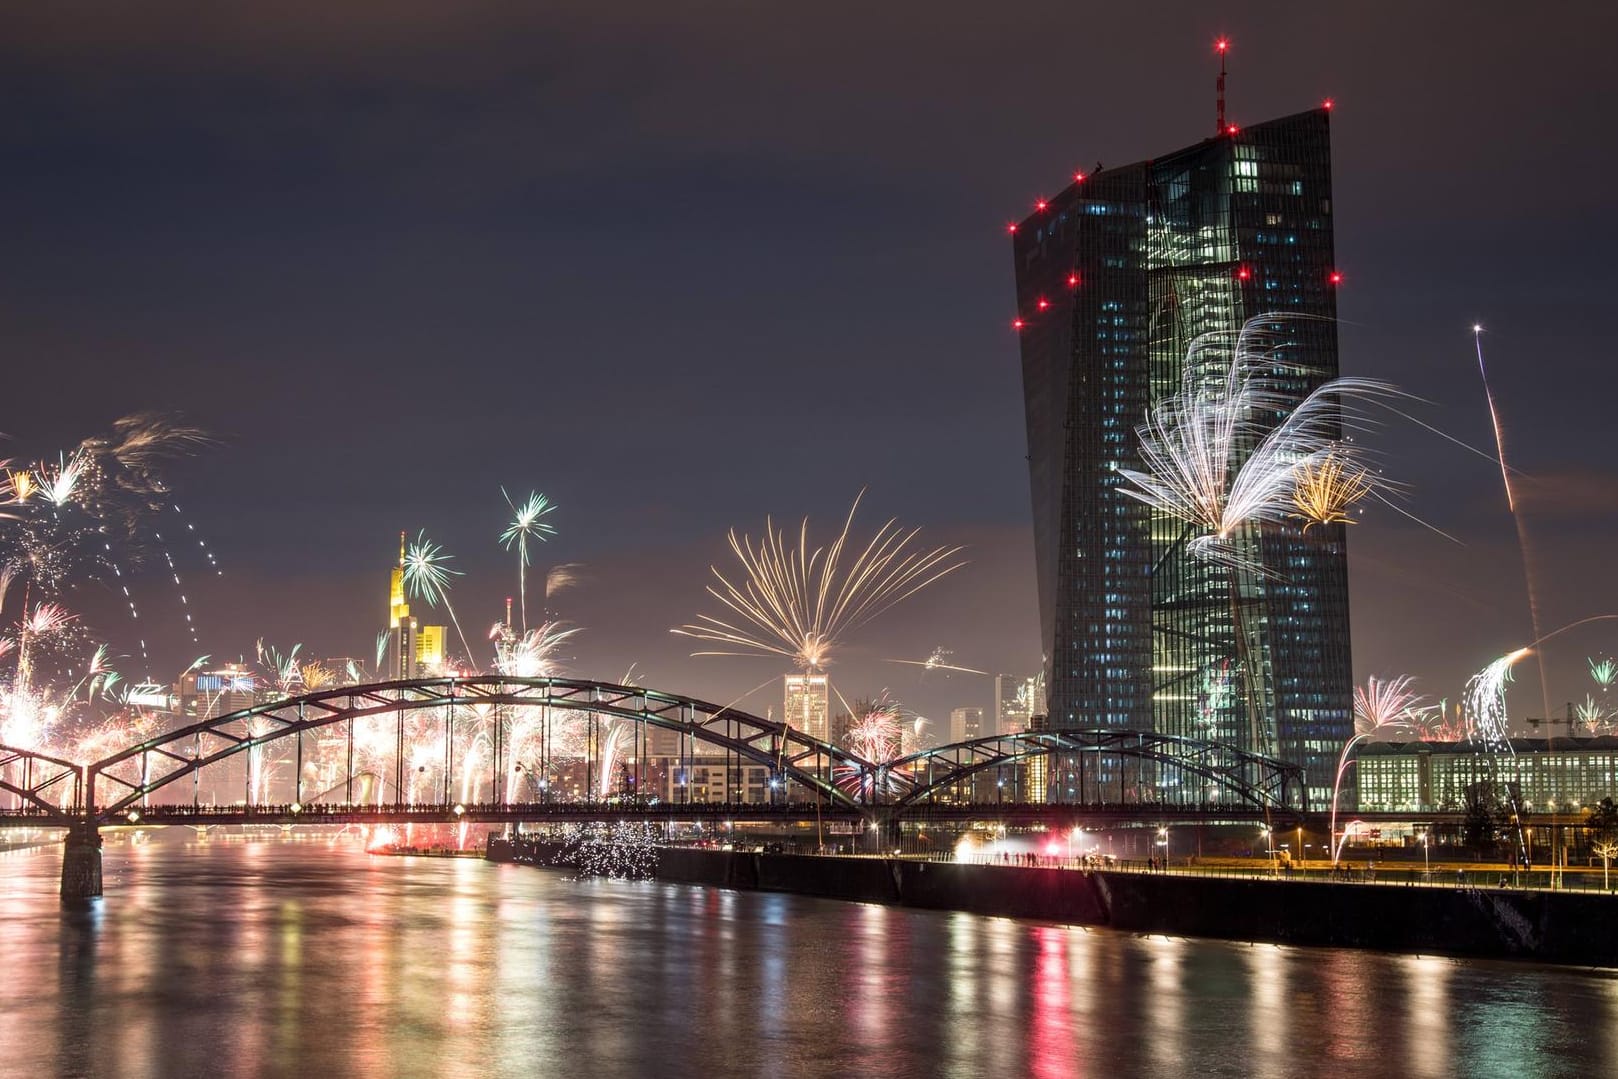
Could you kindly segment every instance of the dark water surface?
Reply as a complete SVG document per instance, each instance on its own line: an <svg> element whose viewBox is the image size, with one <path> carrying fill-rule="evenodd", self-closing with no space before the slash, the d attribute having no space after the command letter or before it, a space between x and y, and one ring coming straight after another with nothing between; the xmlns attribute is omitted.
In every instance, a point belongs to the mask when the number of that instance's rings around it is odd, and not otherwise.
<svg viewBox="0 0 1618 1079"><path fill-rule="evenodd" d="M1157 938L1012 920L664 884L571 880L556 872L470 861L369 857L350 840L196 842L177 829L157 842L106 847L107 897L88 910L62 911L56 896L60 854L53 848L0 856L0 1073L9 1076L705 1076L1595 1076L1618 1072L1618 978L1557 968Z"/></svg>

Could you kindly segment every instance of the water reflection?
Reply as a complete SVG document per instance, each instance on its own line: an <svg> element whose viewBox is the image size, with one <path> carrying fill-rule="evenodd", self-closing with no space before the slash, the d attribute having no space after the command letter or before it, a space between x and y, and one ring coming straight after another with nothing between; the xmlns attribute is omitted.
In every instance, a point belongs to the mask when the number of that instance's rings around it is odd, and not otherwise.
<svg viewBox="0 0 1618 1079"><path fill-rule="evenodd" d="M0 1063L5 1074L210 1075L812 1076L1351 1075L1610 1075L1618 1053L1618 982L1605 976L1547 968L1148 937L1002 919L682 886L572 880L545 871L456 860L369 858L348 842L201 840L176 830L147 845L107 847L109 898L84 910L62 911L56 900L56 851L0 854L9 976L0 983Z"/></svg>

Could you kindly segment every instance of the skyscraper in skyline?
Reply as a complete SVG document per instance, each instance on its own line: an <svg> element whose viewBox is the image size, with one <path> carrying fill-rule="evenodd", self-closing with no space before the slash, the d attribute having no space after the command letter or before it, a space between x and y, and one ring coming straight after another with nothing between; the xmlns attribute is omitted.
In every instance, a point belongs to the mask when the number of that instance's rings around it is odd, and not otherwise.
<svg viewBox="0 0 1618 1079"><path fill-rule="evenodd" d="M827 742L831 733L829 703L830 692L829 679L826 674L800 673L784 675L784 722L814 738Z"/></svg>
<svg viewBox="0 0 1618 1079"><path fill-rule="evenodd" d="M1141 467L1136 430L1151 403L1181 389L1188 346L1202 334L1228 334L1263 315L1281 388L1297 400L1338 373L1328 109L1323 108L1221 134L1166 156L1080 177L1013 230L1038 579L1051 727L1121 727L1210 739L1281 757L1305 767L1313 805L1327 797L1336 752L1352 732L1347 580L1344 526L1264 525L1238 538L1264 567L1263 573L1237 572L1190 556L1188 526L1124 494L1121 469Z"/></svg>
<svg viewBox="0 0 1618 1079"><path fill-rule="evenodd" d="M411 615L407 599L405 578L406 536L401 531L399 561L390 574L389 639L383 677L390 679L409 679L441 672L445 665L446 627L434 625L422 625Z"/></svg>
<svg viewBox="0 0 1618 1079"><path fill-rule="evenodd" d="M949 741L953 743L966 741L982 737L988 733L984 729L985 709L977 706L966 706L953 709L950 713Z"/></svg>
<svg viewBox="0 0 1618 1079"><path fill-rule="evenodd" d="M1034 714L1043 711L1043 703L1039 700L1038 681L1036 676L1020 677L1004 674L997 674L994 679L995 691L995 719L993 733L1002 735L1019 733L1028 729L1029 721Z"/></svg>

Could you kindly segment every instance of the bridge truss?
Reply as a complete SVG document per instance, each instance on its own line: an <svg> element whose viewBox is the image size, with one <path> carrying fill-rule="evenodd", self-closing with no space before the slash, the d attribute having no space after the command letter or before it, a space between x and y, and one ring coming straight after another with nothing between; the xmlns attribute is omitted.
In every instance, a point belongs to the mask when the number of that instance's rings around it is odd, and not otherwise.
<svg viewBox="0 0 1618 1079"><path fill-rule="evenodd" d="M1301 769L1229 746L1152 733L1112 730L1035 731L976 739L879 763L739 709L641 687L579 679L477 675L338 687L257 706L177 728L86 765L0 746L0 792L11 795L17 815L89 827L143 816L154 822L191 813L217 819L221 810L256 819L280 809L287 820L326 819L335 804L373 815L385 807L415 818L434 809L470 820L512 819L531 808L534 819L571 818L590 805L609 815L670 815L671 806L764 801L770 818L801 811L892 820L1013 802L1117 811L1128 805L1177 814L1306 812ZM746 767L769 776L767 788L737 786ZM204 773L210 777L208 798L201 797Z"/></svg>
<svg viewBox="0 0 1618 1079"><path fill-rule="evenodd" d="M886 764L877 783L891 791L894 806L900 809L950 796L951 800L1000 801L1009 769L1037 759L1045 763L1035 791L1028 790L1029 781L1022 769L1014 771L1014 788L1022 800L1079 805L1159 804L1166 808L1218 810L1237 807L1307 812L1307 787L1300 767L1224 744L1159 733L1102 728L1020 732L981 738L921 751ZM981 780L993 778L993 793Z"/></svg>

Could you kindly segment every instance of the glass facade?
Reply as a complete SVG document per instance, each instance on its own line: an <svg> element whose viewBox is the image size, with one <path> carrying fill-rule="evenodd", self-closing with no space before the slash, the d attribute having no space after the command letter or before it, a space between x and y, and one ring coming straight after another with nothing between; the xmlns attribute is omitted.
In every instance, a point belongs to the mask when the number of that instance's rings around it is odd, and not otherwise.
<svg viewBox="0 0 1618 1079"><path fill-rule="evenodd" d="M1140 468L1136 430L1151 402L1181 390L1189 344L1204 333L1229 333L1264 315L1284 392L1298 399L1338 373L1328 114L1323 108L1243 129L1151 161L1098 172L1069 187L1013 231L1039 588L1051 726L1146 729L1222 742L1303 765L1313 806L1328 801L1338 750L1353 732L1344 526L1264 525L1241 538L1265 566L1265 574L1238 572L1192 557L1185 546L1195 535L1186 525L1123 494L1121 468ZM1211 377L1220 357L1209 349Z"/></svg>

